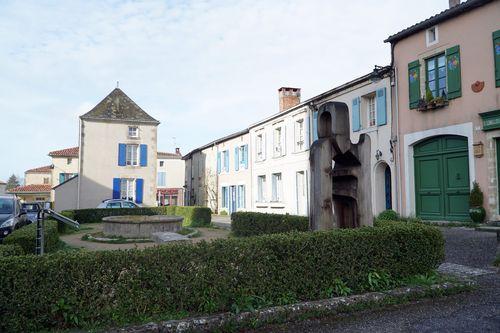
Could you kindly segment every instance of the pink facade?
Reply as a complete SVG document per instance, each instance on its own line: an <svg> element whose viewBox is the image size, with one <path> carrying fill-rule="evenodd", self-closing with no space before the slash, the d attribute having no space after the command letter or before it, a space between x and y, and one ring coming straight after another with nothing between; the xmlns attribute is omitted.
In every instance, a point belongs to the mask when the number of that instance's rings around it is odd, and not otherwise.
<svg viewBox="0 0 500 333"><path fill-rule="evenodd" d="M483 122L480 113L500 109L500 88L495 85L495 61L492 34L500 29L500 1L494 1L489 3L416 32L398 41L392 41L394 66L396 81L393 87L393 104L397 106L394 110L393 133L398 133L398 186L400 195L399 210L403 215L419 215L418 199L420 195L415 193L417 184L426 184L432 182L432 171L421 172L420 168L425 167L425 161L417 166L413 148L420 149L418 145L428 139L455 135L466 139L468 149L467 158L470 185L474 180L479 183L485 195L484 205L490 219L498 217L498 189L495 140L500 136L500 130L488 132L483 131ZM446 54L448 49L459 46L459 61L451 64L446 62L448 73L453 66L459 66L460 72L461 96L449 100L449 105L422 111L410 107L410 89L409 64L419 59L420 66L417 71L420 77L420 94L424 98L430 81L427 68L435 65L428 65L428 59L440 54ZM483 144L484 152L483 157L473 153L474 144ZM451 177L460 178L459 171L452 175L455 169L445 171ZM483 81L485 86L480 91Z"/></svg>

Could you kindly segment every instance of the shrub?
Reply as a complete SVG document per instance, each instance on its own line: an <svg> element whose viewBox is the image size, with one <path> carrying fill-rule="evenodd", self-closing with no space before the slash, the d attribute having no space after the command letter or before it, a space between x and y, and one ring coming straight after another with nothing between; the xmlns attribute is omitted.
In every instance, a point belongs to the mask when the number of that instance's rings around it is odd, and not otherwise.
<svg viewBox="0 0 500 333"><path fill-rule="evenodd" d="M11 234L6 237L3 241L3 244L14 244L20 246L26 254L35 253L36 247L36 222L16 230ZM46 220L44 224L45 228L44 235L45 252L54 252L60 248L60 241L57 228L57 222L49 220Z"/></svg>
<svg viewBox="0 0 500 333"><path fill-rule="evenodd" d="M140 250L89 252L59 252L41 257L27 256L0 258L0 274L3 284L0 293L1 331L34 331L58 328L109 326L142 321L146 318L170 318L198 313L211 313L244 307L250 298L260 304L277 304L324 297L325 293L340 294L363 291L370 273L385 272L395 279L426 273L437 267L444 257L444 241L439 229L418 224L396 224L387 227L265 235L257 237L235 238L193 244L177 243Z"/></svg>
<svg viewBox="0 0 500 333"><path fill-rule="evenodd" d="M231 229L235 236L242 237L266 234L280 233L294 231L309 231L309 224L308 217L285 214L287 215L246 212L237 212L231 214Z"/></svg>
<svg viewBox="0 0 500 333"><path fill-rule="evenodd" d="M482 207L483 205L484 196L482 191L478 183L474 181L473 183L473 187L470 193L470 196L469 201L470 207Z"/></svg>
<svg viewBox="0 0 500 333"><path fill-rule="evenodd" d="M191 227L206 226L211 223L211 211L209 207L191 206L163 206L159 207L124 208L85 209L63 211L62 214L77 221L81 224L97 222L101 222L102 217L124 215L178 215L184 217L183 226Z"/></svg>
<svg viewBox="0 0 500 333"><path fill-rule="evenodd" d="M382 212L378 215L376 219L379 220L384 220L395 221L399 219L399 214L393 210L391 210L390 209Z"/></svg>
<svg viewBox="0 0 500 333"><path fill-rule="evenodd" d="M0 245L0 257L23 255L25 254L25 253L23 249L20 245L16 244L6 244L4 245Z"/></svg>

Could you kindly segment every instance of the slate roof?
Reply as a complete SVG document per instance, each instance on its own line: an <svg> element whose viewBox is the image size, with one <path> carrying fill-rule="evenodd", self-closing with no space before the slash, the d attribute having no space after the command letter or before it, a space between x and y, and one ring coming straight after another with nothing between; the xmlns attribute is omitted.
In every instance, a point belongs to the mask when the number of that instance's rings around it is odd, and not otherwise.
<svg viewBox="0 0 500 333"><path fill-rule="evenodd" d="M496 0L469 0L462 3L451 8L445 10L425 20L415 24L399 32L388 37L384 42L394 43L418 32L429 28L437 24L460 15L464 13L484 5L491 2Z"/></svg>
<svg viewBox="0 0 500 333"><path fill-rule="evenodd" d="M28 193L26 192L39 193L50 192L51 190L51 185L45 184L32 184L28 185L25 185L16 187L9 190L8 191L8 192L13 193Z"/></svg>
<svg viewBox="0 0 500 333"><path fill-rule="evenodd" d="M54 165L46 165L48 166L44 166L31 169L24 171L27 173L47 173L51 172L54 167L52 166Z"/></svg>
<svg viewBox="0 0 500 333"><path fill-rule="evenodd" d="M91 110L79 118L89 120L103 120L126 121L144 122L145 123L159 124L159 121L152 117L143 110L119 88L116 88Z"/></svg>
<svg viewBox="0 0 500 333"><path fill-rule="evenodd" d="M52 157L78 157L79 155L79 147L74 147L70 148L67 148L59 150L49 152L49 154L48 155Z"/></svg>

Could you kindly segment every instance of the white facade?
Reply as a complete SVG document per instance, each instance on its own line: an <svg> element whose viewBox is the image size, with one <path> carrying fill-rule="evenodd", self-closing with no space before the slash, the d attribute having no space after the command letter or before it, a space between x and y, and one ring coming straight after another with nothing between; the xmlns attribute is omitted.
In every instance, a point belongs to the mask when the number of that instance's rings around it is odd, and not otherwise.
<svg viewBox="0 0 500 333"><path fill-rule="evenodd" d="M184 205L184 189L183 187L185 183L185 162L182 158L178 149L176 154L158 152L157 165L157 201L158 205Z"/></svg>

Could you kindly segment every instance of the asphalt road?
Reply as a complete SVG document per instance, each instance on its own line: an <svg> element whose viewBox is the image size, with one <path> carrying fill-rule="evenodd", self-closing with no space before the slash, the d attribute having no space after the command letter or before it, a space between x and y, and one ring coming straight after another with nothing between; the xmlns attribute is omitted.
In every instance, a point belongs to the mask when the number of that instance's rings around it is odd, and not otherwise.
<svg viewBox="0 0 500 333"><path fill-rule="evenodd" d="M500 332L500 274L484 275L476 278L479 288L475 291L437 299L429 299L379 310L366 311L340 317L316 319L282 325L278 325L262 328L253 332L370 332ZM481 268L490 267L498 250L495 234L475 231L459 228L442 229L446 242L446 262Z"/></svg>

